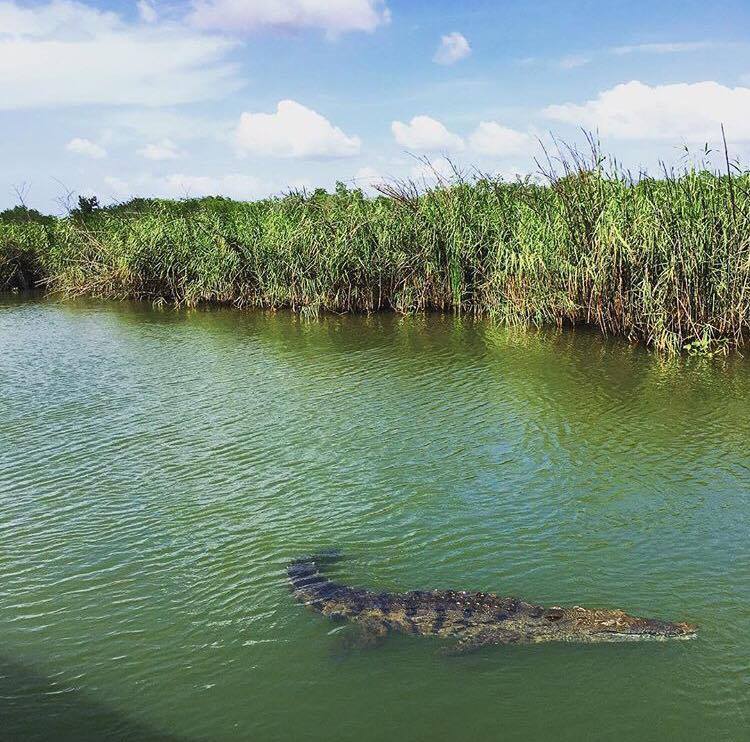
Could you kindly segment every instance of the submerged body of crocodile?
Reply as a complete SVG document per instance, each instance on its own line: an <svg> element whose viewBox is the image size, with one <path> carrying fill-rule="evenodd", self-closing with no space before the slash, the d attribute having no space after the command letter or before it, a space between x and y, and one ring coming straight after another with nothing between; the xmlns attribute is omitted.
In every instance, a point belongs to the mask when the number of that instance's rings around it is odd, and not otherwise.
<svg viewBox="0 0 750 742"><path fill-rule="evenodd" d="M695 625L632 616L620 610L552 607L546 608L516 599L488 593L459 592L447 590L398 593L377 593L332 582L323 575L320 569L326 558L312 557L294 561L288 567L288 575L296 600L331 618L346 619L358 624L367 636L380 638L392 630L414 635L433 636L455 640L459 651L468 650L491 644L534 643L549 641L592 642L605 642L647 639L693 638L697 630Z"/></svg>

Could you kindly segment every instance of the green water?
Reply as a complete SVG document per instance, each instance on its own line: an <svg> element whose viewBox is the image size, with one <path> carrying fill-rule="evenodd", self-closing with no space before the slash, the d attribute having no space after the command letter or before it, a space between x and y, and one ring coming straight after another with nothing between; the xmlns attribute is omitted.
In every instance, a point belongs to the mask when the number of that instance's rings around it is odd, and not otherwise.
<svg viewBox="0 0 750 742"><path fill-rule="evenodd" d="M124 304L62 304L4 299L0 301L0 731L1 739L360 740L745 740L750 719L750 359L661 361L641 349L581 332L525 333L456 317L329 317L310 322L291 316L225 310L181 312ZM347 651L337 626L291 602L284 567L291 558L333 545L348 556L334 568L338 580L382 590L448 587L516 595L539 603L621 607L630 612L701 624L700 637L691 642L496 647L460 658L442 656L433 640L394 637L378 650Z"/></svg>

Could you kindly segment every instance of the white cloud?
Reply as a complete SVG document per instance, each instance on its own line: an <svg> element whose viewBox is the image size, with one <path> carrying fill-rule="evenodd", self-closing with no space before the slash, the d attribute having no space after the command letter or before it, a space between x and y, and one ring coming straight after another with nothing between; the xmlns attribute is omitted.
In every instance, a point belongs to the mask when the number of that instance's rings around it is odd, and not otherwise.
<svg viewBox="0 0 750 742"><path fill-rule="evenodd" d="M714 47L717 44L707 41L701 41L697 42L657 43L647 43L643 44L619 46L611 49L612 53L620 55L642 52L649 53L664 54L686 52L701 50Z"/></svg>
<svg viewBox="0 0 750 742"><path fill-rule="evenodd" d="M729 138L738 141L750 140L750 88L744 87L731 88L712 81L650 86L634 80L602 92L596 99L580 104L551 105L543 113L550 119L598 130L602 135L625 139L648 139L702 141L715 140L720 134L720 125L724 124Z"/></svg>
<svg viewBox="0 0 750 742"><path fill-rule="evenodd" d="M115 13L105 12L70 0L56 0L27 9L16 3L0 1L0 109L98 104L162 106L218 97L241 87L235 67L225 60L235 43L219 36L202 34L173 23L127 23Z"/></svg>
<svg viewBox="0 0 750 742"><path fill-rule="evenodd" d="M482 121L470 136L470 145L473 150L485 155L503 157L528 152L533 142L533 138L529 134L517 131L494 121Z"/></svg>
<svg viewBox="0 0 750 742"><path fill-rule="evenodd" d="M397 144L412 150L429 151L452 150L461 150L464 145L463 140L457 135L452 133L440 122L426 115L419 115L412 118L408 124L398 121L392 122L391 129Z"/></svg>
<svg viewBox="0 0 750 742"><path fill-rule="evenodd" d="M590 58L580 55L569 55L559 59L559 67L563 69L573 69L579 67L584 66L590 62Z"/></svg>
<svg viewBox="0 0 750 742"><path fill-rule="evenodd" d="M182 156L182 153L174 142L168 138L155 143L150 143L138 150L138 154L147 159L158 161L177 159Z"/></svg>
<svg viewBox="0 0 750 742"><path fill-rule="evenodd" d="M236 127L236 119L219 119L166 109L146 108L125 108L108 111L102 115L101 121L115 131L119 137L140 142L168 139L177 142L199 139L209 139L225 142L231 141Z"/></svg>
<svg viewBox="0 0 750 742"><path fill-rule="evenodd" d="M106 157L107 153L104 148L88 139L84 138L74 138L66 144L66 150L76 154L95 159L101 159Z"/></svg>
<svg viewBox="0 0 750 742"><path fill-rule="evenodd" d="M276 113L242 113L235 135L237 146L241 153L277 157L312 158L345 157L358 154L361 146L360 138L353 136L348 136L339 128L331 124L325 117L293 100L283 100L278 103Z"/></svg>
<svg viewBox="0 0 750 742"><path fill-rule="evenodd" d="M305 28L321 29L332 38L346 32L355 31L372 32L379 26L390 22L390 12L383 0L192 0L193 10L189 17L190 23L199 28L232 32L252 31L262 27L272 27L292 29Z"/></svg>
<svg viewBox="0 0 750 742"><path fill-rule="evenodd" d="M220 175L203 175L176 173L157 178L146 172L126 180L116 176L108 175L103 178L104 186L99 193L119 200L132 198L136 195L142 197L175 198L196 198L215 195L224 196L240 200L251 200L266 197L272 193L271 185L255 177L240 173L232 173Z"/></svg>
<svg viewBox="0 0 750 742"><path fill-rule="evenodd" d="M139 0L137 4L138 13L140 18L143 22L151 24L156 22L158 18L157 11L149 0Z"/></svg>
<svg viewBox="0 0 750 742"><path fill-rule="evenodd" d="M434 62L444 65L451 65L469 56L471 52L471 48L467 39L460 32L453 32L442 36L440 44L433 58Z"/></svg>
<svg viewBox="0 0 750 742"><path fill-rule="evenodd" d="M157 183L157 188L169 197L188 197L192 198L215 195L225 196L240 200L252 200L268 195L269 191L268 186L256 177L243 174L228 174L220 176L212 176L177 174L172 174Z"/></svg>
<svg viewBox="0 0 750 742"><path fill-rule="evenodd" d="M119 18L115 13L103 12L71 0L52 0L46 4L26 8L12 0L4 0L0 5L0 36L15 38L31 37L38 38L49 37L56 34L63 36L88 35L100 33L113 29L119 25Z"/></svg>

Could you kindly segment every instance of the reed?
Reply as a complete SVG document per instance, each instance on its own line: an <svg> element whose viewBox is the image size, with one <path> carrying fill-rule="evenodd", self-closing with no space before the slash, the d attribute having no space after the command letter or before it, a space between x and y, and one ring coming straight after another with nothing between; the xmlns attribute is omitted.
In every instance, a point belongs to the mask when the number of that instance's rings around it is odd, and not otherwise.
<svg viewBox="0 0 750 742"><path fill-rule="evenodd" d="M288 307L305 313L439 310L487 314L505 322L539 325L585 324L644 343L665 353L723 351L743 345L750 323L750 175L730 170L723 174L696 169L664 173L658 178L603 171L600 160L583 162L574 157L542 184L528 180L511 183L479 174L467 179L459 174L422 189L409 182L385 185L373 199L339 184L335 192L292 193L282 197L247 203L218 198L182 201L142 200L46 222L0 223L0 286L22 288L36 283L69 296L132 298L188 305L216 302L259 307Z"/></svg>

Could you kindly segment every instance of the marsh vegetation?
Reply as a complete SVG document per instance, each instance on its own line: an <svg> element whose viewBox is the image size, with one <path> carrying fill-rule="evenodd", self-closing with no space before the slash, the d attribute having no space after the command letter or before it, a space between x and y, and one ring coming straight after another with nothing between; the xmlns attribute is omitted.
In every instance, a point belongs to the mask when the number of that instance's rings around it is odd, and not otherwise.
<svg viewBox="0 0 750 742"><path fill-rule="evenodd" d="M243 307L290 308L306 313L438 310L486 314L505 322L538 325L586 324L672 354L681 350L715 352L743 345L750 325L750 175L728 164L724 174L693 168L650 177L604 168L602 157L584 159L573 153L543 180L508 182L481 174L441 178L422 188L411 182L384 184L375 198L341 184L333 191L298 192L254 202L239 202L217 197L179 201L139 199L105 208L85 204L66 217L54 219L16 211L14 218L0 219L0 287L20 289L38 286L70 296L124 297L187 305L222 303Z"/></svg>

